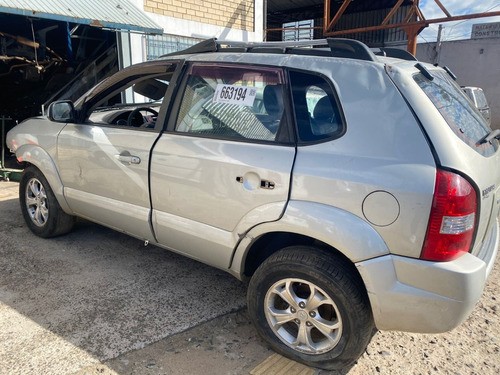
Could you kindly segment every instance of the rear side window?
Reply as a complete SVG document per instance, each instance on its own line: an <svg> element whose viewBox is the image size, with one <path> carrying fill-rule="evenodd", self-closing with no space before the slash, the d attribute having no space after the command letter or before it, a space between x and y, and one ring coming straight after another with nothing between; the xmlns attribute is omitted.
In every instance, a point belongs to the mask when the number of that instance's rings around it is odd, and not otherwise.
<svg viewBox="0 0 500 375"><path fill-rule="evenodd" d="M193 65L190 69L175 128L177 132L200 136L234 140L271 141L283 141L281 128L285 127L284 84L281 69L236 66Z"/></svg>
<svg viewBox="0 0 500 375"><path fill-rule="evenodd" d="M344 127L338 103L329 84L323 77L307 73L294 71L290 71L290 77L295 115L298 130L299 140L303 142L315 142L340 136L344 131Z"/></svg>
<svg viewBox="0 0 500 375"><path fill-rule="evenodd" d="M480 144L478 142L490 133L489 129L480 113L475 109L473 105L466 97L458 85L451 78L446 72L438 71L432 71L433 78L432 82L419 73L414 76L416 82L426 94L439 111L455 134L464 142L479 153L485 156L489 156L495 153L498 147L498 141L494 140L493 141Z"/></svg>

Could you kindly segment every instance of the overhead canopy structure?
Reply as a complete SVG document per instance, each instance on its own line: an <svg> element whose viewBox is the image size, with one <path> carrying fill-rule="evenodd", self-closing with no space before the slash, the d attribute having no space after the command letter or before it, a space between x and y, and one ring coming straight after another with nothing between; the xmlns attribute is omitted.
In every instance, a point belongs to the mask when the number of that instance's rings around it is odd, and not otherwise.
<svg viewBox="0 0 500 375"><path fill-rule="evenodd" d="M144 12L139 9L128 0L42 0L31 0L27 1L11 0L0 0L0 13L20 15L37 18L47 19L87 25L100 28L119 30L140 32L150 34L162 34L163 29L150 19Z"/></svg>
<svg viewBox="0 0 500 375"><path fill-rule="evenodd" d="M489 12L460 15L452 15L448 10L442 0L428 0L436 3L443 13L443 17L432 19L426 19L419 8L420 0L271 0L267 0L267 25L268 37L270 32L280 32L285 29L279 23L309 19L314 19L314 37L337 36L346 36L361 40L369 45L376 46L384 45L388 42L407 42L409 51L415 53L417 37L420 32L431 24L470 19L496 16L500 15L500 12ZM288 30L292 30L289 26Z"/></svg>
<svg viewBox="0 0 500 375"><path fill-rule="evenodd" d="M366 32L399 28L404 30L408 36L408 51L414 54L416 53L417 36L422 30L432 24L496 16L500 15L500 12L488 12L469 14L454 16L450 13L440 0L433 0L446 17L431 19L426 19L419 7L420 0L393 0L389 12L380 24L376 25L354 28L347 30L336 31L335 26L347 8L356 4L353 0L343 0L339 8L335 8L339 0L325 0L325 22L323 31L326 36L336 36L359 32ZM402 21L394 18L400 8L401 8L407 3L409 7L406 17ZM336 9L335 13L331 12L332 6Z"/></svg>

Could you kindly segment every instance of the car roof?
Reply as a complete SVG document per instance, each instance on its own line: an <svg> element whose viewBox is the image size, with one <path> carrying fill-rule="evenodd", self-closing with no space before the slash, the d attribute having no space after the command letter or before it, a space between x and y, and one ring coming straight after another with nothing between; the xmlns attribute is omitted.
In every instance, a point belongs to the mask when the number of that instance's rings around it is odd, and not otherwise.
<svg viewBox="0 0 500 375"><path fill-rule="evenodd" d="M157 60L170 61L174 59L202 62L217 62L246 63L260 65L294 67L294 62L304 61L323 62L327 59L330 63L343 64L363 64L378 65L380 69L387 65L411 72L420 71L427 75L429 70L442 69L429 64L420 62L410 53L405 50L394 48L370 48L362 42L356 40L343 38L331 38L310 40L275 42L254 42L222 41L212 38L203 41L184 50L161 56ZM452 72L448 73L453 76Z"/></svg>
<svg viewBox="0 0 500 375"><path fill-rule="evenodd" d="M184 50L164 55L160 58L166 58L174 56L197 55L208 53L274 54L345 58L377 62L384 57L389 57L414 61L418 60L413 55L404 50L384 47L371 49L363 43L354 39L340 38L331 38L310 40L271 42L254 42L222 41L212 38L201 42L190 47Z"/></svg>

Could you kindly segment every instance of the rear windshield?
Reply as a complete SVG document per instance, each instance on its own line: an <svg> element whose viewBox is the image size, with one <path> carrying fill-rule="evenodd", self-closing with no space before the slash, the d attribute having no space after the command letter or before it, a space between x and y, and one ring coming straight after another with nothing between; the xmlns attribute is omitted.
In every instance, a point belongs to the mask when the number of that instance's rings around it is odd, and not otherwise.
<svg viewBox="0 0 500 375"><path fill-rule="evenodd" d="M422 89L434 104L455 134L464 142L476 151L485 156L489 156L494 154L498 147L498 141L494 140L486 143L478 144L479 141L489 134L491 130L484 120L482 116L467 98L463 92L453 79L445 71L432 71L433 79L432 81L426 78L420 73L414 76L415 81Z"/></svg>

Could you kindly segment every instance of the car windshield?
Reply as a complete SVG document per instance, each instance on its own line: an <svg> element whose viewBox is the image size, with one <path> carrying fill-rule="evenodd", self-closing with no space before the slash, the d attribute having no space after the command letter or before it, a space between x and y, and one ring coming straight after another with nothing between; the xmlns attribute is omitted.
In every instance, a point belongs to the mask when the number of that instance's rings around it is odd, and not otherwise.
<svg viewBox="0 0 500 375"><path fill-rule="evenodd" d="M455 81L445 71L432 71L433 80L429 80L420 73L414 76L415 81L419 85L439 111L450 127L459 138L473 149L485 156L489 156L495 153L498 147L498 141L494 140L492 142L478 143L492 131L485 122L482 116L467 98Z"/></svg>

